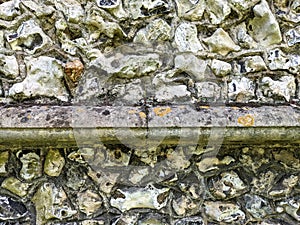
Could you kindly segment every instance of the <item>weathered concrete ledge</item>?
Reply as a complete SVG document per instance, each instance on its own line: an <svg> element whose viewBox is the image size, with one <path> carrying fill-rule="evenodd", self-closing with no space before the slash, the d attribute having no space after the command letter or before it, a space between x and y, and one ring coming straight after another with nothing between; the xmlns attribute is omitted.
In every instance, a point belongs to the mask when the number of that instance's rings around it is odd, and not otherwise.
<svg viewBox="0 0 300 225"><path fill-rule="evenodd" d="M213 142L220 142L224 144L275 144L279 143L285 145L300 143L300 112L297 107L287 106L234 107L224 106L199 106L197 109L188 105L181 106L133 107L114 107L108 106L102 107L80 106L8 106L0 108L0 148L17 147L69 146L93 145L102 142L124 142L139 146L145 146L155 143L172 143L180 141L181 144L189 144Z"/></svg>

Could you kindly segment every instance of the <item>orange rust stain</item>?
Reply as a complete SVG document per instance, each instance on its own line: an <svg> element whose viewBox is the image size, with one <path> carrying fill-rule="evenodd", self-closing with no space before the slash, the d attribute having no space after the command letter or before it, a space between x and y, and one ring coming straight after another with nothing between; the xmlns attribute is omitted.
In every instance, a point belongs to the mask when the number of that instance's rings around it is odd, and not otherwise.
<svg viewBox="0 0 300 225"><path fill-rule="evenodd" d="M158 116L162 117L166 115L172 111L170 107L163 108L161 107L157 107L153 109L154 113Z"/></svg>
<svg viewBox="0 0 300 225"><path fill-rule="evenodd" d="M239 117L238 119L238 123L243 125L246 126L253 126L254 124L254 116L249 114L247 114L247 115Z"/></svg>
<svg viewBox="0 0 300 225"><path fill-rule="evenodd" d="M139 112L139 114L140 118L145 119L146 118L146 114L143 112Z"/></svg>

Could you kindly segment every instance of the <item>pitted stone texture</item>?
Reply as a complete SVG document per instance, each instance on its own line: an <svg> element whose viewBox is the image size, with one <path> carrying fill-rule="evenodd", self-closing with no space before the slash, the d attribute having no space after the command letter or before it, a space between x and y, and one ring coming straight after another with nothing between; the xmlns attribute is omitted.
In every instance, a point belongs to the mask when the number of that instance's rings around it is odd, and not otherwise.
<svg viewBox="0 0 300 225"><path fill-rule="evenodd" d="M23 100L42 96L43 97L47 97L49 98L54 97L64 102L68 101L68 93L66 88L63 83L63 70L60 62L53 58L45 56L41 56L37 58L30 57L26 58L27 76L21 83L17 83L12 86L9 91L9 96L13 98L21 99Z"/></svg>
<svg viewBox="0 0 300 225"><path fill-rule="evenodd" d="M124 0L124 5L128 10L131 18L136 19L141 18L148 17L152 15L156 15L160 13L165 12L165 13L172 9L172 3L168 1L154 0L155 1L149 0L142 1L134 0Z"/></svg>
<svg viewBox="0 0 300 225"><path fill-rule="evenodd" d="M211 193L218 199L227 199L242 195L244 193L247 191L247 187L245 183L241 179L236 172L232 171L227 171L229 172L225 172L221 173L219 177L215 177L211 179L210 178L209 185L208 183Z"/></svg>
<svg viewBox="0 0 300 225"><path fill-rule="evenodd" d="M270 205L270 203L268 200L264 199L257 195L253 195L247 194L243 196L246 204L245 207L248 212L255 218L259 219L264 218L268 215L274 213Z"/></svg>
<svg viewBox="0 0 300 225"><path fill-rule="evenodd" d="M67 0L63 1L55 1L55 6L57 10L61 10L63 13L67 21L71 23L78 23L84 19L85 14L84 10L79 2L75 0Z"/></svg>
<svg viewBox="0 0 300 225"><path fill-rule="evenodd" d="M0 214L0 219L5 221L10 220L16 220L24 217L29 214L28 213L27 209L23 203L9 196L0 194L0 205L1 209Z"/></svg>
<svg viewBox="0 0 300 225"><path fill-rule="evenodd" d="M88 217L89 216L95 213L101 208L102 204L102 200L100 196L96 193L92 191L88 190L77 194L78 206L81 212L85 213Z"/></svg>
<svg viewBox="0 0 300 225"><path fill-rule="evenodd" d="M299 70L300 61L300 57L299 55L289 54L291 55L286 55L282 50L278 49L273 49L269 51L268 52L268 66L270 69L271 70L288 70L290 73L297 74Z"/></svg>
<svg viewBox="0 0 300 225"><path fill-rule="evenodd" d="M287 41L288 46L293 46L299 43L300 41L300 26L298 26L293 29L288 30L285 34Z"/></svg>
<svg viewBox="0 0 300 225"><path fill-rule="evenodd" d="M243 22L237 25L238 26L231 27L231 33L234 41L240 45L242 47L246 49L248 49L257 48L257 44L258 45L249 34L245 22Z"/></svg>

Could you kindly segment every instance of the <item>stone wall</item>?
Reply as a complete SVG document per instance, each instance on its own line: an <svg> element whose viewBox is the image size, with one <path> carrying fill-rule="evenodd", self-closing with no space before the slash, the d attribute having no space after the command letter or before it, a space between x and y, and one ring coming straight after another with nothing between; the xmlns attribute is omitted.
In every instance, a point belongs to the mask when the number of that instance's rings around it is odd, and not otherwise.
<svg viewBox="0 0 300 225"><path fill-rule="evenodd" d="M108 224L114 225L171 224L179 225L204 224L294 225L300 222L299 137L299 82L300 2L296 0L115 0L12 0L0 2L0 224L63 224L67 225Z"/></svg>

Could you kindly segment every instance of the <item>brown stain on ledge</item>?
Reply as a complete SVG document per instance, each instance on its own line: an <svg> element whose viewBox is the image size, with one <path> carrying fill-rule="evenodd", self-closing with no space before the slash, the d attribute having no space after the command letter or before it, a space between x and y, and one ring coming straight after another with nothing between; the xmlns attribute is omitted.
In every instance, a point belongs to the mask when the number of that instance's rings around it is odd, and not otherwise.
<svg viewBox="0 0 300 225"><path fill-rule="evenodd" d="M254 116L249 114L246 114L248 115L238 117L238 118L237 122L242 125L245 126L253 126L255 121L254 118Z"/></svg>

